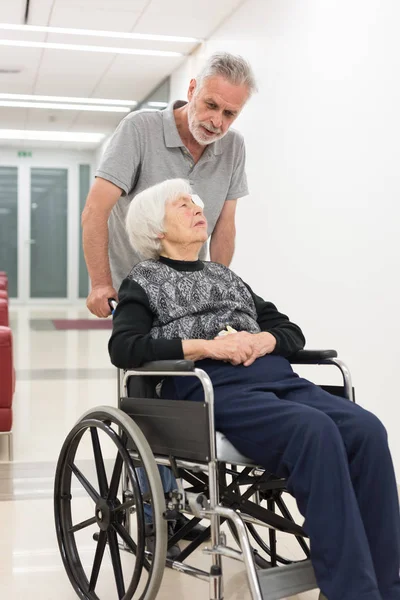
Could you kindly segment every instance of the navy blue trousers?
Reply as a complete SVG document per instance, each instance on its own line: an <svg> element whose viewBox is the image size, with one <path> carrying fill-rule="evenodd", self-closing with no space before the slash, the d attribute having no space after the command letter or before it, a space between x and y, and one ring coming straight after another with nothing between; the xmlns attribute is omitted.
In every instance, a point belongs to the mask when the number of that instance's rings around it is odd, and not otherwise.
<svg viewBox="0 0 400 600"><path fill-rule="evenodd" d="M209 360L200 361L195 365L208 373L214 385L216 427L239 451L278 476L286 478L288 491L293 495L305 520L304 527L310 539L311 557L319 587L329 600L400 600L400 526L397 487L385 429L376 416L347 400L332 395L294 373L288 361L281 357L269 355L259 359L249 367ZM164 380L162 397L199 401L203 400L202 390L196 378L172 377Z"/></svg>

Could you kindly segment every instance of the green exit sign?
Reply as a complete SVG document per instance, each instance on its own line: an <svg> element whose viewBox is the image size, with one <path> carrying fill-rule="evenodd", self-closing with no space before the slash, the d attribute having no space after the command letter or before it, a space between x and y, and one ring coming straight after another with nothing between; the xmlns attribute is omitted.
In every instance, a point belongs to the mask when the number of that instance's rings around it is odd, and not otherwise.
<svg viewBox="0 0 400 600"><path fill-rule="evenodd" d="M17 157L32 157L32 152L30 151L18 151L17 155L19 156Z"/></svg>

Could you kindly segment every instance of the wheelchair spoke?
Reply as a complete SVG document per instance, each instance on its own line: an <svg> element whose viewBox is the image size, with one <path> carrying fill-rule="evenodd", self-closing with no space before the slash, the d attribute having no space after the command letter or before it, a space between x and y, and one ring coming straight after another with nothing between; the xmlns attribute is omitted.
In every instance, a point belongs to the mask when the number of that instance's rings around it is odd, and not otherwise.
<svg viewBox="0 0 400 600"><path fill-rule="evenodd" d="M115 522L114 527L114 528L133 553L133 554L137 555L137 546L135 542L127 531L121 524Z"/></svg>
<svg viewBox="0 0 400 600"><path fill-rule="evenodd" d="M121 474L123 463L122 455L118 452L115 463L108 492L107 498L108 500L112 499L116 497L121 476ZM126 436L127 435L123 434L121 440L124 445L126 444Z"/></svg>
<svg viewBox="0 0 400 600"><path fill-rule="evenodd" d="M136 504L135 499L131 499L118 506L115 510L115 513L117 513L121 511L126 510L135 505Z"/></svg>
<svg viewBox="0 0 400 600"><path fill-rule="evenodd" d="M72 463L69 466L73 473L74 473L78 480L84 488L95 503L99 500L100 496L76 465Z"/></svg>
<svg viewBox="0 0 400 600"><path fill-rule="evenodd" d="M104 462L102 453L97 429L95 427L91 427L90 430L92 441L94 455L99 485L100 495L104 498L106 497L108 490L108 485Z"/></svg>
<svg viewBox="0 0 400 600"><path fill-rule="evenodd" d="M95 590L102 561L107 540L107 535L106 531L100 530L99 537L95 554L89 586L89 592Z"/></svg>
<svg viewBox="0 0 400 600"><path fill-rule="evenodd" d="M70 533L74 533L96 523L96 518L95 516L93 517L73 526L68 530Z"/></svg>
<svg viewBox="0 0 400 600"><path fill-rule="evenodd" d="M115 578L119 599L121 600L125 594L125 588L120 555L116 533L114 529L109 529L107 533L111 557Z"/></svg>
<svg viewBox="0 0 400 600"><path fill-rule="evenodd" d="M129 548L136 558L135 570L133 577L135 588L135 590L140 578L143 566L148 572L150 569L150 564L146 558L145 559L144 548L142 550L139 554L137 550L137 545L128 532L121 524L115 522L114 527L116 531L121 538Z"/></svg>

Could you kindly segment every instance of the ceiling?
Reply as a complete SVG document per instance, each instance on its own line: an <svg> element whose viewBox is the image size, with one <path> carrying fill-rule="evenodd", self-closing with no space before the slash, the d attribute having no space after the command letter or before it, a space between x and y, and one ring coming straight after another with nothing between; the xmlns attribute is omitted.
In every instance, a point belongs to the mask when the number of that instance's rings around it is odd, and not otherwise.
<svg viewBox="0 0 400 600"><path fill-rule="evenodd" d="M198 46L198 42L161 42L35 32L0 30L0 40L17 40L174 51L186 55L176 57L127 55L69 50L0 46L0 93L31 94L131 100L141 101L183 62L186 56ZM30 0L27 24L44 26L191 37L205 40L244 0ZM109 136L124 115L120 113L0 107L0 129L21 129L103 133ZM27 0L0 0L0 23L23 24ZM41 145L62 148L93 148L95 144L64 142L40 143L0 140L0 147ZM4 73L3 70L15 70L17 73Z"/></svg>

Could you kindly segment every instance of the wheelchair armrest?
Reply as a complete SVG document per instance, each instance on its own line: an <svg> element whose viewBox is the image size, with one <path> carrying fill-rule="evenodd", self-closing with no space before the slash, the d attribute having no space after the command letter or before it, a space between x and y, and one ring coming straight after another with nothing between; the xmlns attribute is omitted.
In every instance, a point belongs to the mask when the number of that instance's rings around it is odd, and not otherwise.
<svg viewBox="0 0 400 600"><path fill-rule="evenodd" d="M327 350L301 350L296 353L289 358L289 362L295 364L314 364L328 359L337 358L337 352L331 348Z"/></svg>
<svg viewBox="0 0 400 600"><path fill-rule="evenodd" d="M195 370L195 365L194 361L181 359L179 360L164 360L147 362L141 367L133 369L134 371L141 372L180 372L185 371L189 372Z"/></svg>
<svg viewBox="0 0 400 600"><path fill-rule="evenodd" d="M195 365L194 361L181 359L176 360L169 360L153 361L145 363L142 367L135 368L134 371L139 372L144 372L148 373L153 372L177 372L179 371L190 372L195 370ZM313 363L337 357L337 352L331 348L327 350L300 350L289 358L290 363L301 364Z"/></svg>

